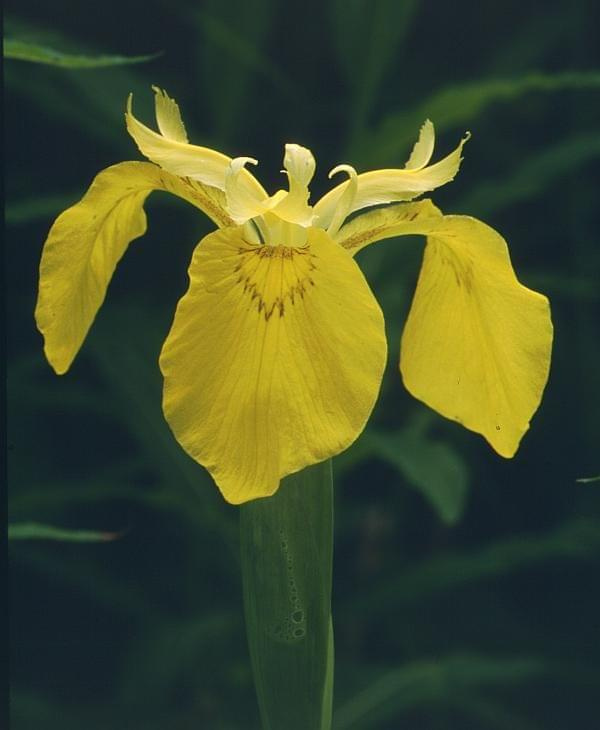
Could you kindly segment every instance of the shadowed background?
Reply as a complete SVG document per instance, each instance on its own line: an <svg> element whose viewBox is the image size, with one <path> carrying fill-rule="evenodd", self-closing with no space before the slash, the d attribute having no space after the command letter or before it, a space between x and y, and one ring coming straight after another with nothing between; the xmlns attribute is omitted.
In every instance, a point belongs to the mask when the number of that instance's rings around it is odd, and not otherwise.
<svg viewBox="0 0 600 730"><path fill-rule="evenodd" d="M362 170L403 165L425 117L437 124L436 160L450 151L468 128L472 133L457 180L432 196L443 211L478 216L506 236L520 281L550 296L556 333L553 363L546 396L516 457L508 462L494 454L483 439L438 416L406 394L397 371L399 339L416 281L424 240L400 238L369 247L358 258L385 313L391 355L381 393L368 428L353 447L335 460L336 514L333 602L336 643L335 729L504 730L557 730L594 724L600 680L599 644L600 482L576 480L599 475L598 290L600 255L597 223L600 87L593 2L461 2L217 0L83 3L64 0L50 4L8 1L5 36L76 54L162 55L143 63L94 69L69 69L14 60L6 62L7 253L10 519L22 532L11 544L12 723L15 730L259 728L243 624L236 509L224 503L207 474L180 450L161 415L157 358L177 302L187 287L186 269L194 246L212 227L197 211L164 193L153 193L146 206L150 230L131 246L114 277L104 305L69 375L57 379L45 361L33 318L41 247L54 216L81 197L97 171L122 160L141 159L122 120L126 95L134 91L136 115L147 123L152 119L151 83L163 87L179 102L191 141L261 161L257 174L270 192L280 186L283 143L293 141L312 148L318 163L312 200L327 190L326 171L344 161ZM120 534L108 543L24 538L27 522Z"/></svg>

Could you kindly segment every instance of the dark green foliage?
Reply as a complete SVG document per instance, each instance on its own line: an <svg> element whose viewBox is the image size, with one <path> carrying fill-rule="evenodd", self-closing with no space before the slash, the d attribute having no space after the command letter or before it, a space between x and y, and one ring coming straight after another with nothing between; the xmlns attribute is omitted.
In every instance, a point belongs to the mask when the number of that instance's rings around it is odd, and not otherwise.
<svg viewBox="0 0 600 730"><path fill-rule="evenodd" d="M348 0L316 2L154 0L140 3L10 0L7 5L7 35L70 55L136 57L162 50L153 62L82 70L13 61L5 63L6 113L8 408L9 511L14 526L32 523L76 532L117 534L118 540L85 543L11 539L13 730L143 730L253 730L260 725L244 629L237 509L225 504L206 473L179 448L162 417L157 359L178 299L187 287L186 271L193 246L212 226L181 202L156 193L148 203L149 231L124 257L87 341L69 374L57 379L45 362L33 319L41 244L55 215L80 196L100 168L139 156L122 123L126 97L132 90L140 119L151 121L151 83L163 86L180 104L192 141L260 159L260 177L272 191L280 186L284 142L307 144L318 158L313 198L327 190L326 171L341 162L360 168L403 165L424 118L431 117L438 131L437 158L448 152L468 128L472 133L457 180L433 196L443 211L478 216L505 234L520 280L550 296L556 333L552 371L545 398L514 461L495 456L481 438L431 413L403 390L397 369L399 339L418 273L422 242L414 238L385 241L358 256L386 315L391 361L367 432L334 462L336 511L333 600L336 641L335 727L357 730L558 730L593 727L597 720L600 656L598 639L600 545L598 323L600 260L597 219L600 89L593 1L433 3Z"/></svg>

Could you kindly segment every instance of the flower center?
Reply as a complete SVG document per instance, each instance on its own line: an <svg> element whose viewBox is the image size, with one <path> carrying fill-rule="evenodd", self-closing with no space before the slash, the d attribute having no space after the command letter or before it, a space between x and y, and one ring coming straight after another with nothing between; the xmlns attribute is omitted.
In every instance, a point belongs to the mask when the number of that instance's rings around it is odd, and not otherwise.
<svg viewBox="0 0 600 730"><path fill-rule="evenodd" d="M292 306L304 297L306 291L315 284L311 273L316 269L315 258L308 246L296 247L276 245L253 246L249 245L238 248L239 260L235 268L238 277L236 282L243 286L244 292L254 304L259 314L263 315L268 322L274 313L278 313L279 317L283 317L288 306Z"/></svg>

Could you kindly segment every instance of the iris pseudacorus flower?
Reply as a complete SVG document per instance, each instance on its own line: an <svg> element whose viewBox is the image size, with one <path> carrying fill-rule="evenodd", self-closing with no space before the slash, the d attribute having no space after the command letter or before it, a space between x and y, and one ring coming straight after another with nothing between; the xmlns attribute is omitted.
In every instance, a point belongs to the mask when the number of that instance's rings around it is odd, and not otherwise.
<svg viewBox="0 0 600 730"><path fill-rule="evenodd" d="M176 439L192 458L207 468L226 499L234 504L275 493L283 476L342 452L361 434L377 398L387 357L383 314L354 257L359 250L383 239L423 233L427 238L422 268L401 341L400 370L408 391L441 414L481 434L502 457L513 457L539 403L548 375L552 336L549 303L544 296L523 286L515 277L504 238L486 224L465 215L443 215L429 199L415 199L455 178L466 138L445 158L431 165L435 128L426 120L405 167L358 174L351 165L338 165L330 174L344 179L312 206L308 186L316 169L312 152L296 144L286 144L283 163L289 189L269 195L247 167L257 162L249 157L234 158L189 142L176 102L155 88L157 133L134 118L130 97L125 117L127 129L148 162L122 162L100 172L81 201L61 214L50 229L42 255L36 318L50 364L59 375L68 370L102 304L112 273L130 242L146 232L145 201L151 190L165 190L184 199L210 217L218 228L198 243L189 266L189 288L178 304L159 362L164 379L163 411Z"/></svg>

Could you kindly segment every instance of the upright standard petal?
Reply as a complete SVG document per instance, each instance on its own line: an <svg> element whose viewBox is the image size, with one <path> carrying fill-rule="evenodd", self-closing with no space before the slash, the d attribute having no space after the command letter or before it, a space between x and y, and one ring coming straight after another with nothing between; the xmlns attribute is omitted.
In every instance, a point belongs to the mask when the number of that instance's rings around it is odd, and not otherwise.
<svg viewBox="0 0 600 730"><path fill-rule="evenodd" d="M412 168L377 170L357 175L357 191L349 213L368 207L381 204L411 200L416 197L451 181L458 171L462 159L461 155L463 146L469 138L468 133L461 141L456 149L444 159L432 165ZM334 188L319 200L314 207L318 226L328 228L348 183L342 183ZM417 146L423 141L423 147L413 151L415 158L411 155L408 164L423 163L426 156L426 143L429 136L425 131Z"/></svg>
<svg viewBox="0 0 600 730"><path fill-rule="evenodd" d="M238 503L275 493L282 477L334 455L349 446L361 432L375 403L386 359L386 343L382 313L354 260L322 231L309 227L307 245L300 247L254 245L243 239L243 227L210 233L197 247L189 271L191 286L178 305L173 325L161 353L160 366L165 378L163 409L176 438L193 458L208 468L227 501Z"/></svg>
<svg viewBox="0 0 600 730"><path fill-rule="evenodd" d="M330 221L327 230L329 235L335 238L340 228L348 216L357 192L358 184L358 175L356 171L352 166L343 164L335 167L328 174L329 179L340 172L345 172L348 176L345 186L338 200L333 216Z"/></svg>
<svg viewBox="0 0 600 730"><path fill-rule="evenodd" d="M156 94L156 114L162 134L157 133L140 122L132 114L132 94L128 99L125 117L128 132L133 138L142 154L172 174L192 179L225 191L226 175L231 161L230 157L212 149L190 144L182 138L183 126L176 103L162 92ZM263 198L267 197L263 187L249 171L244 169L240 174L239 183L256 196Z"/></svg>
<svg viewBox="0 0 600 730"><path fill-rule="evenodd" d="M464 216L446 216L423 225L422 232L429 234L417 288L402 338L400 367L406 387L416 397L443 415L483 435L495 450L504 457L513 457L539 403L548 377L552 338L552 328L548 299L520 284L513 271L505 241L498 233L478 220Z"/></svg>
<svg viewBox="0 0 600 730"><path fill-rule="evenodd" d="M271 208L275 203L274 198L258 195L243 183L243 176L247 171L245 166L248 164L257 165L259 161L248 157L239 157L232 160L227 171L225 183L225 190L228 210L234 221L238 224L244 223L250 219L259 216ZM279 198L285 197L285 193L280 191Z"/></svg>
<svg viewBox="0 0 600 730"><path fill-rule="evenodd" d="M188 138L177 103L167 95L165 91L153 86L152 89L155 94L155 111L157 124L161 134L165 137L183 143L188 143Z"/></svg>
<svg viewBox="0 0 600 730"><path fill-rule="evenodd" d="M272 209L279 217L289 222L305 226L310 226L315 218L312 207L308 204L309 194L308 186L314 175L316 165L314 157L310 150L299 145L289 143L285 145L284 166L289 182L289 192Z"/></svg>
<svg viewBox="0 0 600 730"><path fill-rule="evenodd" d="M426 166L430 160L433 153L435 142L435 136L434 125L430 120L426 120L420 130L419 137L413 148L410 157L405 165L405 169L419 170Z"/></svg>
<svg viewBox="0 0 600 730"><path fill-rule="evenodd" d="M81 201L62 213L54 222L44 246L40 267L40 283L35 315L38 328L44 336L46 357L57 373L62 374L68 370L104 298L107 287L116 266L130 242L145 233L146 221L143 205L151 190L163 190L178 195L205 212L220 226L233 225L224 207L224 196L220 191L180 179L147 162L125 162L110 167L98 174Z"/></svg>

